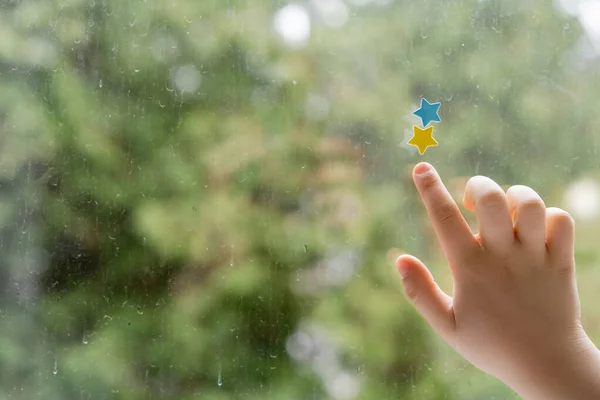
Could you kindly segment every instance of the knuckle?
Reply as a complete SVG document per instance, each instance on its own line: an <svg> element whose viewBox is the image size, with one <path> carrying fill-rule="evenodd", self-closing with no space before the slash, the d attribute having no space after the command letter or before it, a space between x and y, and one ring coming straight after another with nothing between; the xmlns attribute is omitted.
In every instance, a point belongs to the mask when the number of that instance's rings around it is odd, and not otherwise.
<svg viewBox="0 0 600 400"><path fill-rule="evenodd" d="M575 225L575 221L573 217L566 211L562 209L558 208L552 208L548 210L552 213L552 218L556 220L558 223L570 226L574 226Z"/></svg>
<svg viewBox="0 0 600 400"><path fill-rule="evenodd" d="M536 197L532 197L521 201L517 207L521 213L537 214L541 214L545 213L545 206L543 202L540 198Z"/></svg>
<svg viewBox="0 0 600 400"><path fill-rule="evenodd" d="M448 201L443 201L436 205L433 211L434 211L434 215L436 219L441 222L447 222L453 219L456 211L455 206L452 202Z"/></svg>
<svg viewBox="0 0 600 400"><path fill-rule="evenodd" d="M515 185L508 188L507 194L512 200L515 207L519 209L524 210L535 212L545 211L545 205L542 199L536 191L527 186L521 185Z"/></svg>
<svg viewBox="0 0 600 400"><path fill-rule="evenodd" d="M407 285L405 289L406 294L409 299L415 304L416 304L420 296L421 292L421 291L417 286L413 285Z"/></svg>
<svg viewBox="0 0 600 400"><path fill-rule="evenodd" d="M428 174L422 178L421 184L424 192L429 192L436 189L438 186L438 181L437 176L434 175L436 174Z"/></svg>
<svg viewBox="0 0 600 400"><path fill-rule="evenodd" d="M495 190L491 190L482 194L478 202L481 206L485 207L494 206L498 206L504 202L504 193Z"/></svg>

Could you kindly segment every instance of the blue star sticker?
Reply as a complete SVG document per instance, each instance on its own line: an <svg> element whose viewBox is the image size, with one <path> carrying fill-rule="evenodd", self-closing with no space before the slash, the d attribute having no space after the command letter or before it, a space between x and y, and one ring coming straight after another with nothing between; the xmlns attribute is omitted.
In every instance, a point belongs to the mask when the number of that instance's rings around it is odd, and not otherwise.
<svg viewBox="0 0 600 400"><path fill-rule="evenodd" d="M412 114L417 116L421 119L423 127L427 127L430 122L441 122L441 120L438 113L441 103L439 102L431 104L427 100L423 98L421 101L421 107Z"/></svg>

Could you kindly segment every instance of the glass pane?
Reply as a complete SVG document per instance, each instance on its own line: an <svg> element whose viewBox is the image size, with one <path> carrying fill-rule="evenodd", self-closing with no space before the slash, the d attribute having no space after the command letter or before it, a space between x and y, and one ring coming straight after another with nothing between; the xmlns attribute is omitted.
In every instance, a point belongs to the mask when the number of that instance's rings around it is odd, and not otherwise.
<svg viewBox="0 0 600 400"><path fill-rule="evenodd" d="M1 0L0 11L0 397L24 399L446 399L517 398L505 385L473 368L434 335L403 294L394 260L407 251L426 262L443 288L451 292L451 277L411 178L412 166L424 160L435 165L460 205L467 178L475 174L488 175L506 187L516 183L534 186L548 203L567 208L578 221L577 262L585 325L594 339L600 340L597 282L600 253L594 240L600 209L597 95L600 91L600 1L464 0L292 0ZM440 121L433 123L438 144L421 152L408 142L421 121L415 114L423 99L440 103ZM475 228L475 216L463 209Z"/></svg>

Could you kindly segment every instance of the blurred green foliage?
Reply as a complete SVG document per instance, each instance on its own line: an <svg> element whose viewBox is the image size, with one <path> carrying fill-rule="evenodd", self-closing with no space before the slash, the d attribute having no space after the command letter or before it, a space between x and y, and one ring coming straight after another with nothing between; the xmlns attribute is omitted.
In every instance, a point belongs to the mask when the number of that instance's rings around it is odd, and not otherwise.
<svg viewBox="0 0 600 400"><path fill-rule="evenodd" d="M531 184L543 194L552 194L568 180L597 167L595 127L600 126L600 115L595 110L600 83L597 70L586 68L574 54L582 34L577 19L560 15L549 2L510 0L392 1L383 5L350 6L346 25L334 29L319 17L317 2L303 4L311 13L311 38L306 48L288 48L273 29L274 14L287 3L273 0L6 0L0 4L0 306L0 397L26 399L361 399L445 399L508 395L495 385L457 389L445 375L455 366L441 362L431 333L403 298L392 266L395 255L411 250L442 273L433 237L409 178L410 167L423 158L435 164L457 191L464 175L487 174L503 184ZM401 147L406 119L422 97L443 103L434 134L440 145L419 156ZM297 361L288 352L308 340L314 354ZM346 390L358 381L358 398Z"/></svg>

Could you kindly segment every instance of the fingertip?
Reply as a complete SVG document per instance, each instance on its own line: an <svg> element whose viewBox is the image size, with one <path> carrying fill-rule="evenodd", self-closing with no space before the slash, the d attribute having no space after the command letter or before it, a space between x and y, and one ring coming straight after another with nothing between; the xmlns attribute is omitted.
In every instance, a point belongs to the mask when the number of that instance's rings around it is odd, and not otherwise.
<svg viewBox="0 0 600 400"><path fill-rule="evenodd" d="M573 229L575 225L575 221L573 217L572 217L570 213L560 208L554 207L548 207L546 210L547 217L552 219L559 223L568 229Z"/></svg>
<svg viewBox="0 0 600 400"><path fill-rule="evenodd" d="M474 205L469 194L469 190L468 192L466 189L465 187L465 192L463 198L463 204L466 209L470 211L474 211L475 209Z"/></svg>
<svg viewBox="0 0 600 400"><path fill-rule="evenodd" d="M417 176L426 174L432 171L433 167L428 163L426 162L422 162L418 164L414 167L413 174L415 177Z"/></svg>
<svg viewBox="0 0 600 400"><path fill-rule="evenodd" d="M452 298L443 292L435 282L431 273L423 263L417 258L407 254L405 254L397 258L396 264L401 275L403 276L402 283L406 296L430 325L439 333L445 337L449 337L452 333L454 328L454 313L452 307Z"/></svg>
<svg viewBox="0 0 600 400"><path fill-rule="evenodd" d="M403 279L407 277L409 275L413 268L413 264L411 260L410 256L409 256L405 254L398 257L396 261L396 266L400 274Z"/></svg>
<svg viewBox="0 0 600 400"><path fill-rule="evenodd" d="M506 193L497 182L487 176L477 175L470 178L467 183L465 189L465 196L473 210L481 203L486 204L490 203L495 204L499 202L503 203L507 201Z"/></svg>
<svg viewBox="0 0 600 400"><path fill-rule="evenodd" d="M571 260L574 256L574 248L575 222L572 216L567 212L559 208L553 207L546 208L546 246L550 254L564 260Z"/></svg>

